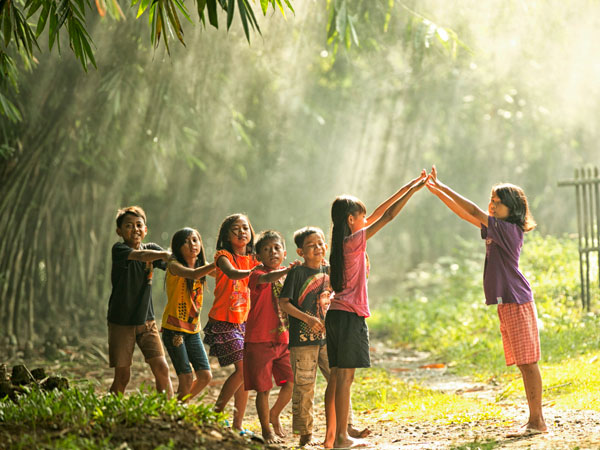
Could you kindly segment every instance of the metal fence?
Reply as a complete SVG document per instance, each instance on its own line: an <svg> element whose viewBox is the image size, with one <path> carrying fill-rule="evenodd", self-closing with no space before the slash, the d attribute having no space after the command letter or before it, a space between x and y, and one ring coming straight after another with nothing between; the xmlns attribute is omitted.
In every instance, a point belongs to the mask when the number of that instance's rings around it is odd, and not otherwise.
<svg viewBox="0 0 600 450"><path fill-rule="evenodd" d="M582 307L590 312L590 295L591 265L593 253L597 254L598 283L600 282L600 180L597 166L575 169L575 175L573 180L562 181L558 182L558 186L575 186L577 216L581 293Z"/></svg>

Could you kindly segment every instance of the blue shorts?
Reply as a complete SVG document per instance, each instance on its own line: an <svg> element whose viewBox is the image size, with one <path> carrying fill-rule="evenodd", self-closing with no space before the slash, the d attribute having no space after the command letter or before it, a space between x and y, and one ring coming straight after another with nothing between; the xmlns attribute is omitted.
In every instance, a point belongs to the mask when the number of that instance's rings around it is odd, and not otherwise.
<svg viewBox="0 0 600 450"><path fill-rule="evenodd" d="M162 329L162 336L163 341L177 374L186 374L192 372L192 365L194 371L205 370L210 370L208 358L199 333L190 334L190 333L179 332L167 329Z"/></svg>

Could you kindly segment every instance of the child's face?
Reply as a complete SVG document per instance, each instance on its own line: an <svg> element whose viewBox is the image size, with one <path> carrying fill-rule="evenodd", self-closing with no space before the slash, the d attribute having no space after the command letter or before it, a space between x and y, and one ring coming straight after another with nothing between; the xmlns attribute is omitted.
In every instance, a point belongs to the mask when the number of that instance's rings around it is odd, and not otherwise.
<svg viewBox="0 0 600 450"><path fill-rule="evenodd" d="M147 227L143 219L132 214L126 214L123 218L121 225L116 231L119 236L122 237L126 245L135 249L139 249L143 240L147 233Z"/></svg>
<svg viewBox="0 0 600 450"><path fill-rule="evenodd" d="M257 259L265 266L271 269L278 269L281 265L286 256L286 252L283 245L279 239L272 239L263 244L257 254Z"/></svg>
<svg viewBox="0 0 600 450"><path fill-rule="evenodd" d="M251 241L252 237L250 226L248 222L245 217L241 217L233 222L229 229L228 236L233 248L237 252L244 252L245 254L246 245Z"/></svg>
<svg viewBox="0 0 600 450"><path fill-rule="evenodd" d="M488 207L489 213L494 217L503 220L510 216L510 211L508 207L502 203L500 199L495 192L493 193Z"/></svg>
<svg viewBox="0 0 600 450"><path fill-rule="evenodd" d="M320 266L325 256L327 250L327 246L324 237L321 233L313 233L305 237L302 248L297 249L298 255L302 257L308 266Z"/></svg>
<svg viewBox="0 0 600 450"><path fill-rule="evenodd" d="M185 243L181 246L180 250L183 257L186 261L190 260L195 261L199 254L201 250L201 240L200 236L196 233L192 232L186 239Z"/></svg>
<svg viewBox="0 0 600 450"><path fill-rule="evenodd" d="M348 216L348 225L350 229L352 234L362 229L366 226L366 213L357 212Z"/></svg>

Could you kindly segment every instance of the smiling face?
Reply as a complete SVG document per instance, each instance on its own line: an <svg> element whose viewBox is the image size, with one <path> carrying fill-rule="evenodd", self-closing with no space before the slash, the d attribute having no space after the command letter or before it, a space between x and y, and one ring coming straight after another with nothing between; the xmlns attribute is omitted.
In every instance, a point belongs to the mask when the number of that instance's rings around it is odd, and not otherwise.
<svg viewBox="0 0 600 450"><path fill-rule="evenodd" d="M510 210L507 206L502 203L500 199L494 191L491 197L490 202L488 208L489 214L498 219L505 220L510 214Z"/></svg>
<svg viewBox="0 0 600 450"><path fill-rule="evenodd" d="M147 227L143 218L133 215L135 214L128 213L124 215L121 225L115 230L119 236L123 238L124 243L130 247L135 249L139 249L143 240L147 233Z"/></svg>
<svg viewBox="0 0 600 450"><path fill-rule="evenodd" d="M237 219L233 222L229 228L228 234L228 238L231 243L234 252L241 255L246 254L246 248L247 244L251 242L252 238L251 228L246 218L242 216Z"/></svg>
<svg viewBox="0 0 600 450"><path fill-rule="evenodd" d="M315 232L310 234L304 238L304 241L302 247L297 249L298 255L304 258L306 266L314 268L319 268L324 260L327 249L327 245L324 236L320 233Z"/></svg>
<svg viewBox="0 0 600 450"><path fill-rule="evenodd" d="M257 259L266 267L273 270L279 268L286 256L286 251L280 239L274 238L275 239L270 239L265 242L261 243L260 247L257 251Z"/></svg>

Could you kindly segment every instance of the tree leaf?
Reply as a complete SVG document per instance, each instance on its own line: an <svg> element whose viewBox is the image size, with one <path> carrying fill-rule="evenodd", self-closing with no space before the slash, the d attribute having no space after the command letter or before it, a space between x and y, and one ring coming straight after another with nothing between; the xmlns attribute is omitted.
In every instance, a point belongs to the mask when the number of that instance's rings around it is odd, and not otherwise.
<svg viewBox="0 0 600 450"><path fill-rule="evenodd" d="M232 23L234 14L235 6L235 0L228 0L227 13L227 30L229 30Z"/></svg>
<svg viewBox="0 0 600 450"><path fill-rule="evenodd" d="M145 11L151 3L152 0L141 0L139 5L137 15L136 14L136 19L140 17Z"/></svg>
<svg viewBox="0 0 600 450"><path fill-rule="evenodd" d="M22 121L22 117L20 112L17 107L0 92L0 112L4 115L10 120L14 123Z"/></svg>
<svg viewBox="0 0 600 450"><path fill-rule="evenodd" d="M238 0L238 8L240 17L247 40L250 43L249 27L246 15L246 5L244 4L244 0Z"/></svg>
<svg viewBox="0 0 600 450"><path fill-rule="evenodd" d="M213 27L218 29L218 25L217 4L217 0L207 0L207 5L209 21L210 23Z"/></svg>
<svg viewBox="0 0 600 450"><path fill-rule="evenodd" d="M48 3L46 3L43 8L38 18L38 21L36 31L36 38L37 36L38 38L45 28L50 10Z"/></svg>
<svg viewBox="0 0 600 450"><path fill-rule="evenodd" d="M4 42L5 47L9 47L8 46L11 40L12 28L12 23L10 11L11 6L9 3L8 8L1 10L0 14L2 14ZM18 46L18 41L17 44Z"/></svg>
<svg viewBox="0 0 600 450"><path fill-rule="evenodd" d="M261 8L264 16L265 15L266 15L268 9L269 1L270 0L261 0L260 2L261 4Z"/></svg>

